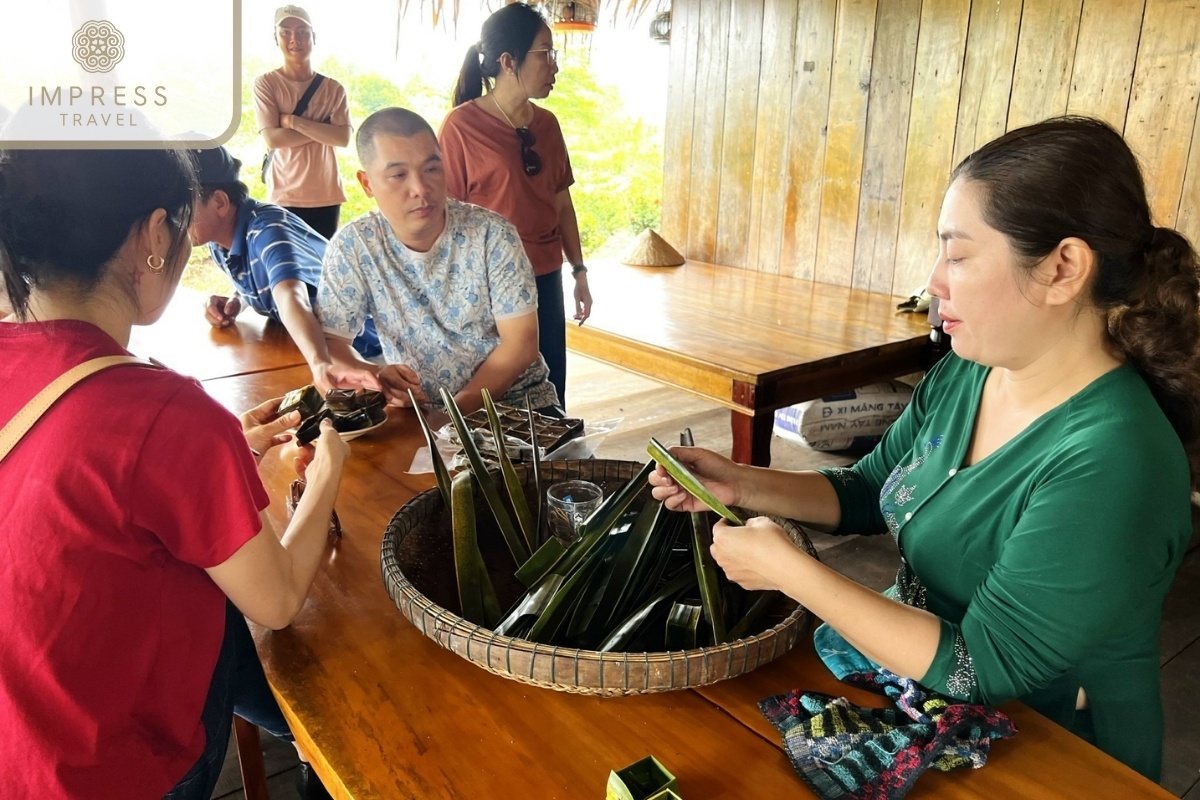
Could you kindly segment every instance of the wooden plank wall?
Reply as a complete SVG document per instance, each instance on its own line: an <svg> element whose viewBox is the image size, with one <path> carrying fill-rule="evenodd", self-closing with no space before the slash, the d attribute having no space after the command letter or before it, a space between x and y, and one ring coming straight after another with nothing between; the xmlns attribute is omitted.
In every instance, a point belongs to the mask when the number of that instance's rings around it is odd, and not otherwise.
<svg viewBox="0 0 1200 800"><path fill-rule="evenodd" d="M1142 162L1157 224L1176 226L1200 245L1200 0L673 0L662 232L688 258L903 295L922 284L936 251L936 221L950 171L966 154L1007 130L1060 113L1097 115L1123 132Z"/></svg>

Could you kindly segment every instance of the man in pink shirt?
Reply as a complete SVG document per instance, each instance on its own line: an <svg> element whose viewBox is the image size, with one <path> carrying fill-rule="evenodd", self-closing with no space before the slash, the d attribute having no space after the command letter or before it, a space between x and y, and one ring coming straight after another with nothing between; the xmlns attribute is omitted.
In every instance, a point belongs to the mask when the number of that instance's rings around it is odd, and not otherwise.
<svg viewBox="0 0 1200 800"><path fill-rule="evenodd" d="M271 151L264 175L270 202L288 209L328 240L338 229L340 206L346 199L338 169L334 147L347 147L352 131L345 89L338 82L315 72L310 63L316 35L308 13L297 5L286 5L277 10L275 16L275 37L284 57L283 66L255 79L254 86L256 116L259 130ZM308 101L300 114L294 114L307 92ZM315 91L308 92L315 81Z"/></svg>

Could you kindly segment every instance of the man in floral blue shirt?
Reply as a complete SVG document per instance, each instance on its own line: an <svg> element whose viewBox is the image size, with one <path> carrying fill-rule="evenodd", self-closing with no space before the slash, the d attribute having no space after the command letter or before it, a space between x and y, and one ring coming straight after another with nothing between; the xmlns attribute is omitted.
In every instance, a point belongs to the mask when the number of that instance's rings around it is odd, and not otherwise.
<svg viewBox="0 0 1200 800"><path fill-rule="evenodd" d="M408 405L407 390L412 389L418 401L440 407L438 388L447 387L464 414L482 407L481 390L486 387L503 404L522 406L527 395L535 408L560 415L558 399L538 348L537 298L534 274L514 225L493 212L448 198L439 146L432 128L418 115L405 109L388 108L371 115L360 127L355 141L362 166L357 179L379 208L347 224L331 241L323 263L317 303L329 352L312 366L319 386L369 386L382 389L393 404ZM349 342L370 320L374 321L387 365L372 373L353 360Z"/></svg>

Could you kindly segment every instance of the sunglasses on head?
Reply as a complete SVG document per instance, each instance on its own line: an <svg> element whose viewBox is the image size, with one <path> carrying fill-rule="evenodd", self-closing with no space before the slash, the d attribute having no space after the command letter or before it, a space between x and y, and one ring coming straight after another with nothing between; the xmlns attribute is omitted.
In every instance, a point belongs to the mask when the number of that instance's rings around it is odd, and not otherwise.
<svg viewBox="0 0 1200 800"><path fill-rule="evenodd" d="M523 167L528 177L536 176L542 170L542 162L540 156L532 149L536 142L536 138L528 127L514 128L521 144Z"/></svg>

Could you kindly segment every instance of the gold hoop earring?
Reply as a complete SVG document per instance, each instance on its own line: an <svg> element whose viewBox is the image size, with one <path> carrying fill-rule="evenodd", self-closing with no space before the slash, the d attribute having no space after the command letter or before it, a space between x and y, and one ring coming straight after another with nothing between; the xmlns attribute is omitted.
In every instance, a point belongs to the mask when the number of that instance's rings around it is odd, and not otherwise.
<svg viewBox="0 0 1200 800"><path fill-rule="evenodd" d="M147 257L146 262L148 267L152 273L157 274L162 273L165 267L165 258L152 254ZM153 261L157 258L158 260L157 267Z"/></svg>

